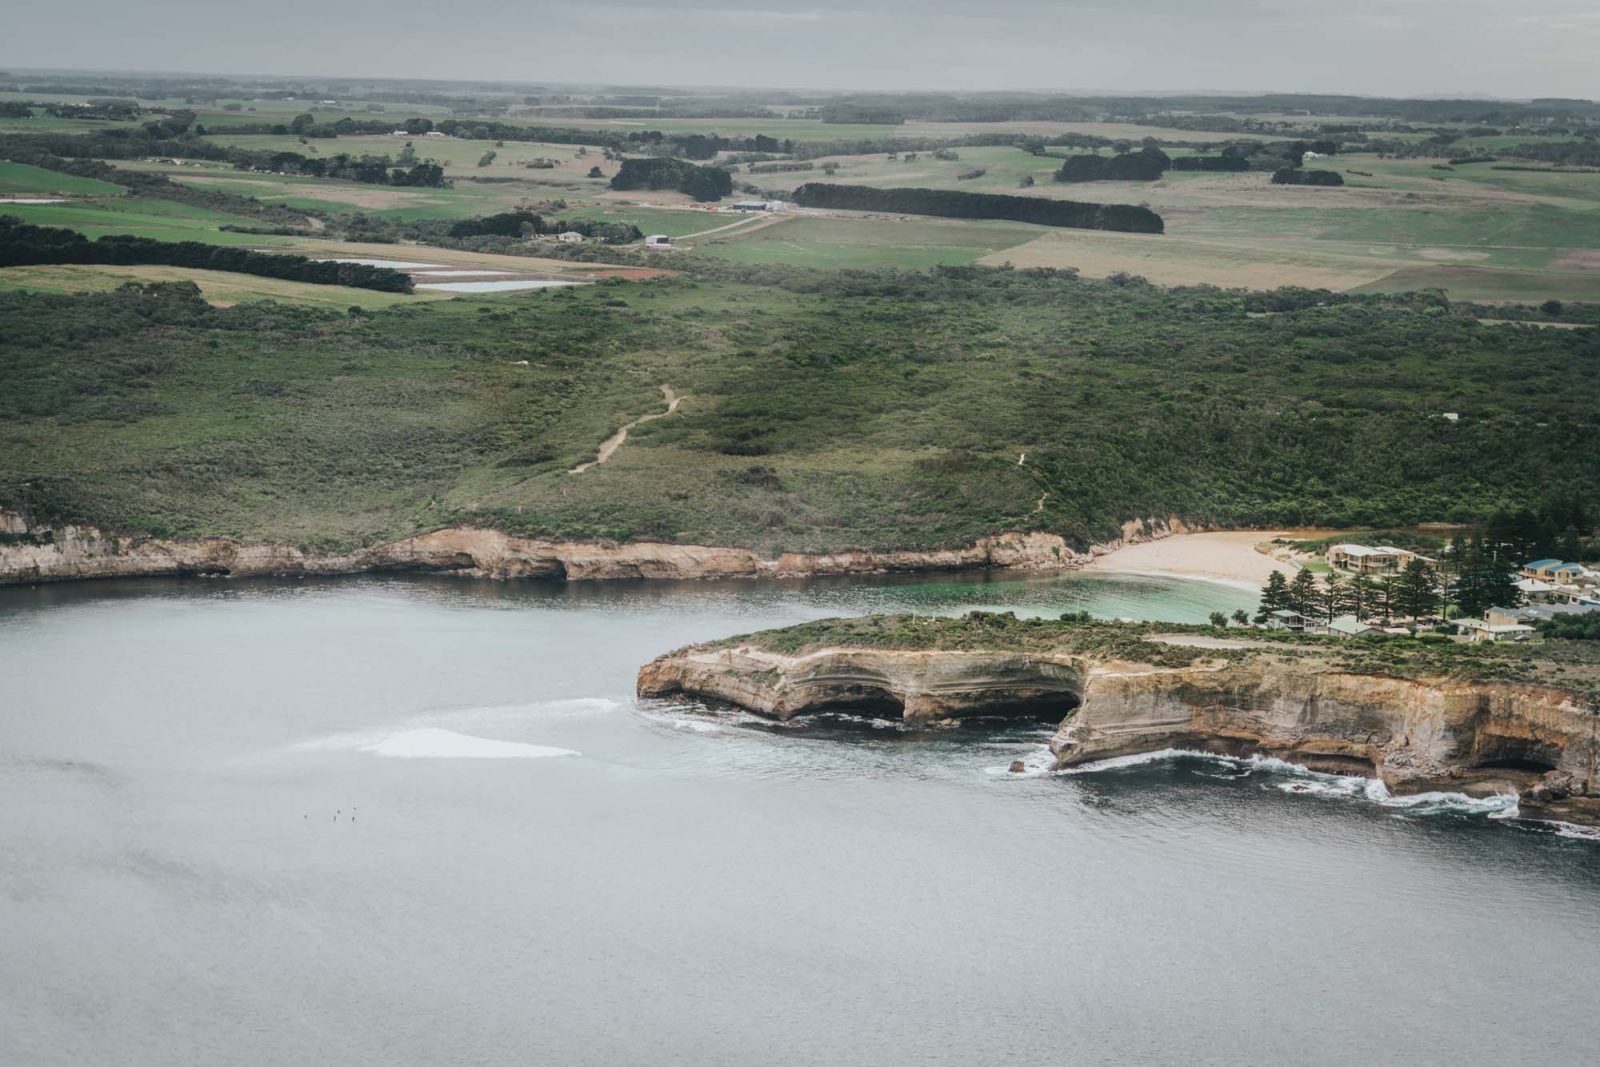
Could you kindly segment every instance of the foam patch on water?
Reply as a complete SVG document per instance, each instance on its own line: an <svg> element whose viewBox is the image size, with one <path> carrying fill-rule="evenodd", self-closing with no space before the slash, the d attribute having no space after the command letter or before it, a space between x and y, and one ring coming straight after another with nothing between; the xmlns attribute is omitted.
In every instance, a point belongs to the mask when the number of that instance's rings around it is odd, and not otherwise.
<svg viewBox="0 0 1600 1067"><path fill-rule="evenodd" d="M420 728L377 734L342 735L304 743L294 747L301 751L354 751L392 758L473 759L532 759L581 755L576 750L472 736L438 728Z"/></svg>
<svg viewBox="0 0 1600 1067"><path fill-rule="evenodd" d="M1003 764L986 766L983 773L996 777L1021 780L1052 776L1056 773L1054 769L1054 758L1048 746L1041 744L1017 755L1013 759L1020 759L1024 765L1023 771L1011 771L1011 760ZM998 745L986 747L1007 747Z"/></svg>
<svg viewBox="0 0 1600 1067"><path fill-rule="evenodd" d="M574 750L546 746L476 737L436 728L426 728L396 733L370 743L359 746L359 750L386 757L413 758L531 759L578 755Z"/></svg>
<svg viewBox="0 0 1600 1067"><path fill-rule="evenodd" d="M1155 569L1142 569L1122 572L1109 571L1105 573L1122 573L1136 576L1202 582L1250 592L1259 592L1259 586L1248 581L1220 576Z"/></svg>
<svg viewBox="0 0 1600 1067"><path fill-rule="evenodd" d="M1431 792L1394 796L1380 779L1317 772L1286 760L1256 755L1237 757L1184 749L1170 748L1157 751L1113 758L1086 764L1059 772L1064 774L1097 773L1137 767L1182 758L1196 759L1240 769L1244 773L1225 777L1243 777L1258 770L1289 779L1278 783L1275 788L1292 795L1332 799L1356 799L1394 809L1397 817L1448 814L1480 815L1495 819L1512 820L1519 818L1517 794L1500 794L1478 798L1455 792Z"/></svg>
<svg viewBox="0 0 1600 1067"><path fill-rule="evenodd" d="M1492 818L1512 819L1519 816L1517 794L1499 794L1481 798L1474 798L1461 793L1447 792L1426 792L1398 797L1387 796L1377 802L1384 806L1422 815L1448 813L1487 815Z"/></svg>

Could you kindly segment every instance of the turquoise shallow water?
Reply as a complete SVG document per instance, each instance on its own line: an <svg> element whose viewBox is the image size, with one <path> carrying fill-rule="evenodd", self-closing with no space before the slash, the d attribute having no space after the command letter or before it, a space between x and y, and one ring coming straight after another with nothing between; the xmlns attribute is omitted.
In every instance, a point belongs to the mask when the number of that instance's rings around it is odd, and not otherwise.
<svg viewBox="0 0 1600 1067"><path fill-rule="evenodd" d="M933 581L572 585L366 578L337 582L111 583L0 592L0 1063L717 1064L780 1063L1501 1063L1592 1060L1600 927L1600 845L1517 828L1456 804L1387 807L1341 782L1262 766L1182 757L1088 774L1002 774L1016 757L1042 768L1046 727L910 731L850 720L795 728L630 696L636 666L677 644L805 619L870 610L1063 612L1194 621L1250 603L1250 593L1215 584L1123 577L993 581L967 576Z"/></svg>

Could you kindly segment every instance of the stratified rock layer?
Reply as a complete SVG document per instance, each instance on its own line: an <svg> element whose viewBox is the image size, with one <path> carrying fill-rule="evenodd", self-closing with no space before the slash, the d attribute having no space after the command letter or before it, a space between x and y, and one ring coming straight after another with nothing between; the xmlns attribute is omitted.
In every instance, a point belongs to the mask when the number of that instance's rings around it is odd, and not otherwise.
<svg viewBox="0 0 1600 1067"><path fill-rule="evenodd" d="M317 553L288 544L243 542L230 538L168 539L121 536L86 526L36 527L12 513L0 512L0 584L127 576L191 575L240 576L339 574L383 570L443 572L483 578L552 578L572 580L749 578L783 578L990 567L1037 571L1071 569L1124 543L1160 537L1183 529L1177 521L1127 524L1120 539L1079 552L1056 534L1017 531L983 538L964 548L917 551L858 551L823 554L785 553L771 559L747 549L645 542L612 544L522 538L485 528L451 527L349 553Z"/></svg>
<svg viewBox="0 0 1600 1067"><path fill-rule="evenodd" d="M1019 654L1000 651L915 651L863 648L822 649L791 657L743 645L692 647L663 656L640 670L637 692L646 697L684 696L725 702L778 718L835 710L861 710L918 720L1018 714L1062 720L1051 746L1059 767L1172 748L1273 756L1321 770L1380 777L1396 793L1438 789L1481 793L1515 789L1523 794L1528 812L1588 821L1600 814L1596 785L1600 716L1569 689L1552 685L1491 681L1418 680L1313 667L1267 654L1240 662L1217 659L1174 669L1074 654Z"/></svg>

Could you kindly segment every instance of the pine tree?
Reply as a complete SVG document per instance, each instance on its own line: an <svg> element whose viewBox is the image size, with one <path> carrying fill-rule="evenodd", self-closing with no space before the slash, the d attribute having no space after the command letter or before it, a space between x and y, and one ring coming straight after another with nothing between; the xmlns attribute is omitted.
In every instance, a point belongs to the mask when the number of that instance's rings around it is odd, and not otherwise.
<svg viewBox="0 0 1600 1067"><path fill-rule="evenodd" d="M1392 578L1377 584L1374 611L1379 614L1384 625L1389 625L1392 621L1395 602L1396 588L1396 579Z"/></svg>
<svg viewBox="0 0 1600 1067"><path fill-rule="evenodd" d="M1324 617L1325 622L1332 622L1334 618L1347 612L1350 602L1350 594L1343 581L1330 572L1324 576L1324 584L1317 594L1317 605Z"/></svg>
<svg viewBox="0 0 1600 1067"><path fill-rule="evenodd" d="M1359 574L1349 583L1349 609L1360 619L1364 619L1373 614L1378 594L1377 584L1367 574Z"/></svg>
<svg viewBox="0 0 1600 1067"><path fill-rule="evenodd" d="M1302 569L1296 574L1287 591L1287 608L1307 617L1314 616L1318 610L1320 599L1314 575L1308 570Z"/></svg>
<svg viewBox="0 0 1600 1067"><path fill-rule="evenodd" d="M1288 584L1281 570L1273 570L1261 592L1261 597L1258 609L1258 617L1262 622L1271 612L1288 608L1290 604L1290 594Z"/></svg>
<svg viewBox="0 0 1600 1067"><path fill-rule="evenodd" d="M1418 620L1435 614L1439 601L1435 575L1426 563L1419 559L1412 559L1393 581L1394 585L1392 592L1395 610L1402 615Z"/></svg>

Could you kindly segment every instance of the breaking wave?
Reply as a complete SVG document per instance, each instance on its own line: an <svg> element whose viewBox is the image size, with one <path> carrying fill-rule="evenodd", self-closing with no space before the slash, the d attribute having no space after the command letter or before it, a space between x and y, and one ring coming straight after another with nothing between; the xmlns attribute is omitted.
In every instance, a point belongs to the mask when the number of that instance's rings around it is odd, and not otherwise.
<svg viewBox="0 0 1600 1067"><path fill-rule="evenodd" d="M1234 773L1207 777L1243 778L1258 772L1288 779L1275 783L1277 789L1287 794L1330 799L1356 799L1392 809L1397 816L1426 816L1444 814L1485 816L1492 819L1513 820L1519 819L1518 798L1514 793L1475 798L1462 793L1432 792L1394 796L1380 779L1317 772L1283 759L1256 755L1239 757L1175 748L1167 749L1095 761L1057 772L1066 775L1102 773L1182 759L1198 760L1232 769ZM1600 840L1600 831L1593 834L1569 834Z"/></svg>

